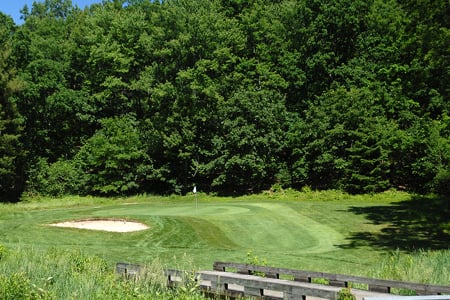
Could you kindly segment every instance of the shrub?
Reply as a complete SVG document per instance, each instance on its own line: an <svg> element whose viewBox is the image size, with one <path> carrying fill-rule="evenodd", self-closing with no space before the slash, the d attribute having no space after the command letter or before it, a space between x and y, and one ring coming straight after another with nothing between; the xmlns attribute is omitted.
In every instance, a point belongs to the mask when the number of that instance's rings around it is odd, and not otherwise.
<svg viewBox="0 0 450 300"><path fill-rule="evenodd" d="M447 168L439 170L434 179L433 184L434 188L433 188L435 193L439 195L446 196L450 196L450 166Z"/></svg>
<svg viewBox="0 0 450 300"><path fill-rule="evenodd" d="M141 190L142 186L153 174L153 166L152 161L146 152L146 147L141 138L137 121L131 116L111 118L101 120L102 127L90 138L86 142L80 149L74 159L74 163L78 165L86 179L85 183L86 193L91 194L115 195L135 193Z"/></svg>
<svg viewBox="0 0 450 300"><path fill-rule="evenodd" d="M31 284L30 280L25 273L21 272L10 275L11 276L0 275L0 299L7 300L18 300L25 299L23 300L46 299L54 299L48 292L41 288L36 287L36 285Z"/></svg>
<svg viewBox="0 0 450 300"><path fill-rule="evenodd" d="M64 160L60 160L50 165L45 158L40 158L29 172L29 178L27 182L27 191L31 194L38 194L43 196L58 197L65 196L63 195L77 194L79 190L81 182L81 178L80 173L71 161Z"/></svg>

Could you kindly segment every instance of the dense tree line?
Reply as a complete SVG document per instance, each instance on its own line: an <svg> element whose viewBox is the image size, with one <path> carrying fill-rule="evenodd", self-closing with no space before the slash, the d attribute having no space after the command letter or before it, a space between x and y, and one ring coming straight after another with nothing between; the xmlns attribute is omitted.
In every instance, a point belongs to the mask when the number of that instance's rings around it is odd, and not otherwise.
<svg viewBox="0 0 450 300"><path fill-rule="evenodd" d="M424 193L435 192L448 195L450 187L450 5L448 1L388 0L313 0L200 0L134 1L110 0L81 9L67 0L46 0L22 9L24 24L16 25L8 15L0 14L0 200L15 200L24 192L58 196L65 194L115 195L141 193L182 193L192 190L194 183L203 191L230 194L254 192L276 185L295 188L340 189L353 193L369 193L395 188Z"/></svg>

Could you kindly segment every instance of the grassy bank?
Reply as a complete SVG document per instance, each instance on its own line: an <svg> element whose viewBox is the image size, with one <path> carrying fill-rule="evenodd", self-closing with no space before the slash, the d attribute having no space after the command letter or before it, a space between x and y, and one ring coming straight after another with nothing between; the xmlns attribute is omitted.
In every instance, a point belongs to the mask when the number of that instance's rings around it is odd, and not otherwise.
<svg viewBox="0 0 450 300"><path fill-rule="evenodd" d="M322 192L308 191L304 192L282 191L277 193L270 193L234 198L220 198L202 194L196 195L163 197L143 196L120 199L69 197L61 199L39 199L13 205L0 205L0 243L10 249L31 249L39 253L47 253L78 249L88 256L99 257L110 269L117 262L146 263L158 260L165 266L171 268L211 269L215 260L245 262L249 251L255 256L273 266L360 275L443 284L450 284L448 268L449 264L448 234L437 240L434 228L445 228L447 220L443 221L435 217L439 199L422 199L405 193L391 192L373 195L353 196L334 191ZM86 218L120 218L140 221L150 226L148 230L131 233L118 233L51 227L46 225L54 222ZM185 263L185 257L189 257L189 264Z"/></svg>

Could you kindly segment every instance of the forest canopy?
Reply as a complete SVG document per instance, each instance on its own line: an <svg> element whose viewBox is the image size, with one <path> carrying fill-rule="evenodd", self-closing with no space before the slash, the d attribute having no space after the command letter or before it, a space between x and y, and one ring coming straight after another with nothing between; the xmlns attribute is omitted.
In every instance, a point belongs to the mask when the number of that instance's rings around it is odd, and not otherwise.
<svg viewBox="0 0 450 300"><path fill-rule="evenodd" d="M23 24L18 25L5 13L0 14L0 201L18 201L23 193L56 196L68 194L103 195L186 193L195 185L202 191L233 195L256 192L273 187L291 188L338 189L352 193L372 193L392 189L450 195L450 1L360 0L200 0L134 1L110 0L81 9L68 0L46 0L22 9Z"/></svg>

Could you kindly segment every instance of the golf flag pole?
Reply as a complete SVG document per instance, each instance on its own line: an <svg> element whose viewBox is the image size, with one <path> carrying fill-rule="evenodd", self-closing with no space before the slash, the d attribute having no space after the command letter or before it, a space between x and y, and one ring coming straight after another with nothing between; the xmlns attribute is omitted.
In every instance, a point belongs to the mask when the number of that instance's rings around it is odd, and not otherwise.
<svg viewBox="0 0 450 300"><path fill-rule="evenodd" d="M198 208L197 193L197 189L195 185L194 184L193 192L195 196L196 210Z"/></svg>

